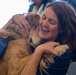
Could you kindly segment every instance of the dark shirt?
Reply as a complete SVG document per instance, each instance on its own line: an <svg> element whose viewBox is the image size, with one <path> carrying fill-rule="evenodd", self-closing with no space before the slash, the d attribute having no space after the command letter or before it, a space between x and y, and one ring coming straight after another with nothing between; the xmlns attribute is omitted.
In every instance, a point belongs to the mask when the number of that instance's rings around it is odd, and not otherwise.
<svg viewBox="0 0 76 75"><path fill-rule="evenodd" d="M70 57L68 52L64 53L61 57L55 57L54 60L55 60L53 64L52 63L47 71L49 75L66 75L70 62ZM39 69L37 75L41 75ZM48 75L44 72L42 72L43 75Z"/></svg>

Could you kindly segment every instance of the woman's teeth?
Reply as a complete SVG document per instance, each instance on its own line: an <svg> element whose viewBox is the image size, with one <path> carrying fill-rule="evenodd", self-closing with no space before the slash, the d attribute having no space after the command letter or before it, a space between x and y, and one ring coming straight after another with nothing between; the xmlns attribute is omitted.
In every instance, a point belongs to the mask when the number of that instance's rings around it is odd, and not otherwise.
<svg viewBox="0 0 76 75"><path fill-rule="evenodd" d="M47 28L43 27L43 30L47 32L49 31Z"/></svg>

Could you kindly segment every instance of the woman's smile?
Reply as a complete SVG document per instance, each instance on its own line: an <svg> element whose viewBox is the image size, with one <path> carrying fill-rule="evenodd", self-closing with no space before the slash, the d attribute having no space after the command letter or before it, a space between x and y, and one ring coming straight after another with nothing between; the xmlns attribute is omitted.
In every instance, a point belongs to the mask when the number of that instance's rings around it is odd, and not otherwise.
<svg viewBox="0 0 76 75"><path fill-rule="evenodd" d="M41 29L42 33L46 34L47 32L48 34L49 30L47 27L42 27Z"/></svg>

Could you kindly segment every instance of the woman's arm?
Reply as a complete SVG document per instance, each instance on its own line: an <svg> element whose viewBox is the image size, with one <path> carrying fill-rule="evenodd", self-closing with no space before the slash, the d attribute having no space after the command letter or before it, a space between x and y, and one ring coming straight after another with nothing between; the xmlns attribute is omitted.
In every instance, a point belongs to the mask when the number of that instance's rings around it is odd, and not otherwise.
<svg viewBox="0 0 76 75"><path fill-rule="evenodd" d="M47 42L47 43L40 45L36 48L30 59L24 69L21 75L36 75L39 63L43 54L44 53L50 54L48 53L50 53L57 56L58 54L54 52L56 51L53 50L55 46L59 45L59 43L53 42Z"/></svg>
<svg viewBox="0 0 76 75"><path fill-rule="evenodd" d="M37 49L32 55L30 59L24 69L21 75L36 75L38 66L42 55L43 54L39 52L38 54Z"/></svg>

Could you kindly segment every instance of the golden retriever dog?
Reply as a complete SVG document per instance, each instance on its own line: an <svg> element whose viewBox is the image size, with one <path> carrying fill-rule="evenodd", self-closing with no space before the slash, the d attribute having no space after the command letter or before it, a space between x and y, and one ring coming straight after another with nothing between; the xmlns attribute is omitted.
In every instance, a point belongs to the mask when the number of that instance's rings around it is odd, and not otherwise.
<svg viewBox="0 0 76 75"><path fill-rule="evenodd" d="M9 21L0 31L0 37L4 38L5 40L8 36L12 36L16 39L14 40L9 41L7 48L5 51L4 55L0 58L0 75L21 75L21 73L23 69L26 65L27 63L30 59L32 55L31 48L31 44L34 48L35 47L41 43L41 40L38 35L39 21L40 18L39 15L31 13L30 13L26 15L25 18L29 22L31 26L31 30L26 30L28 29L21 30L21 28L19 27L20 26L13 23L12 22L10 19ZM48 67L45 62L44 60L46 60L48 63L49 64L54 62L53 55L48 55L44 54L40 62L40 64L39 68L45 72L47 73L46 70ZM63 54L68 48L68 46L66 45L62 45L58 46L54 48L55 50L59 55L59 56Z"/></svg>

